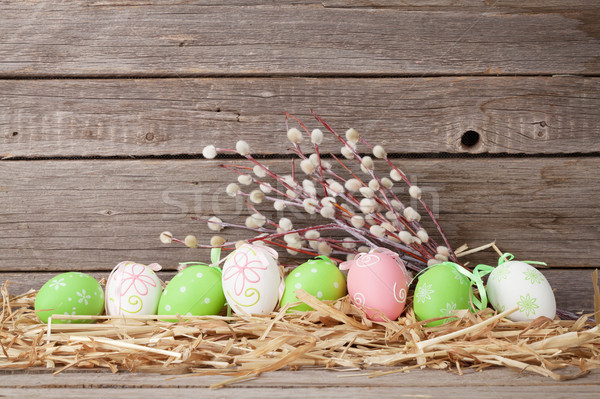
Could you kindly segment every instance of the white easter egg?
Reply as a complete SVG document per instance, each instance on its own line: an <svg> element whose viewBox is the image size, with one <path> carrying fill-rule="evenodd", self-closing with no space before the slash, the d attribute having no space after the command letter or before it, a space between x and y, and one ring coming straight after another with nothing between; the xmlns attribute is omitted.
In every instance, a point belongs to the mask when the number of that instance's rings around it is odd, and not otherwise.
<svg viewBox="0 0 600 399"><path fill-rule="evenodd" d="M274 310L283 291L283 280L281 272L276 260L277 252L270 248L258 245L244 244L227 256L223 268L222 279L223 291L227 302L236 314L268 314Z"/></svg>
<svg viewBox="0 0 600 399"><path fill-rule="evenodd" d="M162 288L161 281L153 270L148 266L133 262L126 261L120 263L114 268L109 277L106 284L105 306L107 315L126 315L130 314L143 315L155 315L157 311L158 305L162 292ZM156 269L159 270L161 266L156 265Z"/></svg>
<svg viewBox="0 0 600 399"><path fill-rule="evenodd" d="M520 309L506 318L515 321L528 321L544 315L552 320L556 314L556 304L554 294L545 276L534 267L526 263L518 261L508 261L495 268L490 275L487 282L486 291L491 305L499 312L517 307Z"/></svg>

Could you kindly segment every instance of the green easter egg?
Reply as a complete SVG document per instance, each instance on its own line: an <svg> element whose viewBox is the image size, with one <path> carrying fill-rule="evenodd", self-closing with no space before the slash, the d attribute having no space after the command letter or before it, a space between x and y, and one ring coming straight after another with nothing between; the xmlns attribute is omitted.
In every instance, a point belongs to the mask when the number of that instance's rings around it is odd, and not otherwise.
<svg viewBox="0 0 600 399"><path fill-rule="evenodd" d="M470 282L468 278L459 272L452 265L445 263L428 267L428 270L419 277L415 290L413 301L413 305L415 314L419 320L426 320L432 318L447 316L453 316L453 311L460 309L470 309ZM454 318L443 319L425 324L429 327L440 325L456 319Z"/></svg>
<svg viewBox="0 0 600 399"><path fill-rule="evenodd" d="M158 315L192 315L196 316L205 315L215 315L219 313L225 304L225 298L223 292L221 280L221 273L219 269L203 265L196 265L188 267L175 275L167 285L161 296L158 307ZM176 320L167 320L175 322Z"/></svg>
<svg viewBox="0 0 600 399"><path fill-rule="evenodd" d="M294 292L300 288L321 300L335 300L345 296L347 292L346 285L346 280L344 276L335 264L327 256L319 256L318 258L306 262L295 268L287 277L285 281L285 290L279 305L283 306L289 303L299 302ZM293 311L304 311L313 310L311 307L303 303L289 309L288 312Z"/></svg>
<svg viewBox="0 0 600 399"><path fill-rule="evenodd" d="M39 291L36 297L34 306L39 318L43 323L47 323L50 316L58 314L63 315L90 315L94 316L102 314L104 309L104 293L102 288L98 282L91 276L83 273L75 272L69 272L58 275L46 282ZM91 320L54 320L53 318L52 323L89 323L94 322Z"/></svg>

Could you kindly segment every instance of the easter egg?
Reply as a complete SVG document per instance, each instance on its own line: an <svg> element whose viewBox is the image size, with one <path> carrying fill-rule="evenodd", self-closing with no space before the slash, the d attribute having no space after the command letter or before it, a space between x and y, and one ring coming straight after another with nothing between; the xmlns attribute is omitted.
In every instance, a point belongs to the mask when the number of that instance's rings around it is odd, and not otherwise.
<svg viewBox="0 0 600 399"><path fill-rule="evenodd" d="M407 294L407 278L408 274L402 261L397 254L389 250L381 248L376 248L367 253L360 253L354 260L342 263L339 269L348 270L347 283L348 292L353 303L358 307L364 310L368 318L375 321L384 321L383 315L390 320L396 320L403 310L405 305Z"/></svg>
<svg viewBox="0 0 600 399"><path fill-rule="evenodd" d="M336 300L346 295L346 280L344 276L332 260L325 256L320 256L316 259L310 260L298 266L289 274L285 280L285 290L281 299L280 306L283 306L289 303L299 302L294 292L299 289L302 289L308 293L322 300ZM295 311L303 311L314 310L306 304L303 303L290 308L288 312Z"/></svg>
<svg viewBox="0 0 600 399"><path fill-rule="evenodd" d="M162 291L161 281L151 267L138 263L125 261L120 263L114 268L109 277L106 284L106 313L109 315L125 315L129 314L150 315L155 315L157 312L158 305ZM159 265L153 264L152 266L157 270L161 270Z"/></svg>
<svg viewBox="0 0 600 399"><path fill-rule="evenodd" d="M228 255L224 264L222 277L223 291L228 303L236 314L268 314L274 310L283 291L283 282L282 273L276 261L278 254L272 249L264 246L244 244Z"/></svg>
<svg viewBox="0 0 600 399"><path fill-rule="evenodd" d="M442 263L441 264L430 266L426 272L419 276L415 289L413 301L414 312L418 320L424 320L446 316L454 316L453 312L460 309L470 309L470 294L471 284L468 278L461 273L452 264ZM436 326L457 319L454 317L449 318L427 323L426 326Z"/></svg>
<svg viewBox="0 0 600 399"><path fill-rule="evenodd" d="M160 298L157 312L161 315L179 315L183 316L190 315L196 316L207 315L215 315L219 313L225 304L225 299L221 284L221 273L219 269L205 265L194 265L186 268L175 275L165 288Z"/></svg>
<svg viewBox="0 0 600 399"><path fill-rule="evenodd" d="M94 316L102 314L104 307L104 293L102 288L98 282L91 276L83 273L75 272L68 272L59 275L51 279L42 286L36 297L34 306L38 316L43 323L47 323L50 316L58 314L63 315L90 315ZM53 323L91 323L92 320L53 320Z"/></svg>
<svg viewBox="0 0 600 399"><path fill-rule="evenodd" d="M543 315L552 319L556 316L556 303L552 289L544 275L532 266L526 263L518 261L508 261L495 268L489 276L486 289L490 302L494 309L500 312L518 307L518 311L506 317L514 321L521 321L532 320Z"/></svg>

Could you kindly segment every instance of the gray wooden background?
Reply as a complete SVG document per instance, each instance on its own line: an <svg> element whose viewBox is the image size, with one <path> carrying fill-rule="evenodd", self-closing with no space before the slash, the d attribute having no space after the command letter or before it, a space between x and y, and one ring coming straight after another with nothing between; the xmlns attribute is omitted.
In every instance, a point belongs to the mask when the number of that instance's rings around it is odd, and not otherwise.
<svg viewBox="0 0 600 399"><path fill-rule="evenodd" d="M12 293L40 287L53 273L78 269L103 277L120 261L158 262L173 272L178 261L203 260L207 253L159 243L158 235L166 229L181 237L193 232L205 243L211 237L203 224L189 220L191 215L206 216L218 211L225 219L242 221L246 214L223 193L232 177L201 156L202 147L211 143L232 147L238 139L246 139L257 152L273 156L264 162L274 167L288 165L283 110L298 116L311 128L319 126L310 115L311 107L339 131L353 126L372 141L384 144L399 166L423 187L440 212L440 220L455 247L467 242L472 248L493 241L519 258L546 261L551 268L544 271L556 291L559 307L575 311L592 309L591 271L600 265L600 5L594 1L459 1L437 0L414 2L344 0L306 1L180 1L0 1L0 282L13 281ZM470 148L460 141L469 129L480 133L480 141ZM488 251L471 259L493 263L495 255ZM339 152L338 144L326 149Z"/></svg>

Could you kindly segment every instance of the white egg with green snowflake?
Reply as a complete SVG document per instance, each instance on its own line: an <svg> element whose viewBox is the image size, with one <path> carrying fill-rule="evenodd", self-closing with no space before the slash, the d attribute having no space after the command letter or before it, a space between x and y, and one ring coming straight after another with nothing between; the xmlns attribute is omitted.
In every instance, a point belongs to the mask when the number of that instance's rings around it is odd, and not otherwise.
<svg viewBox="0 0 600 399"><path fill-rule="evenodd" d="M556 303L553 291L544 275L531 265L518 261L507 261L495 268L489 276L486 289L490 304L499 312L519 307L517 311L506 317L514 321L528 321L543 316L553 319L556 314Z"/></svg>

